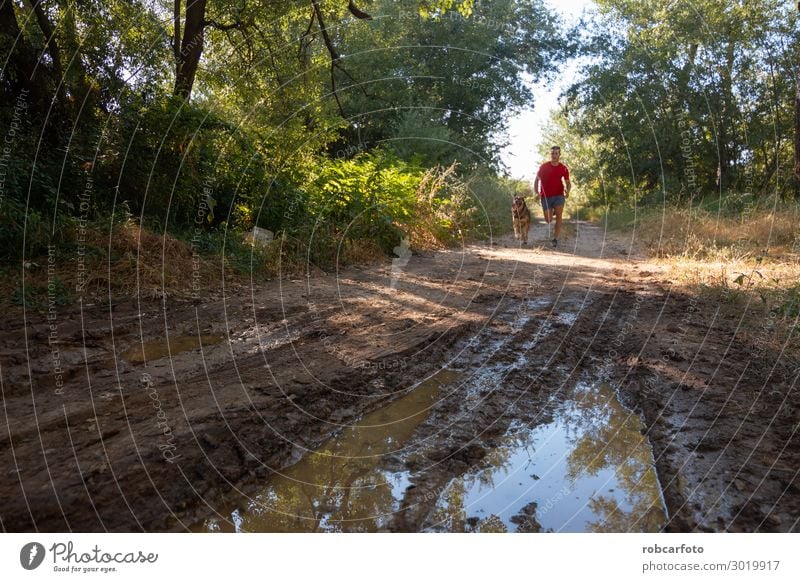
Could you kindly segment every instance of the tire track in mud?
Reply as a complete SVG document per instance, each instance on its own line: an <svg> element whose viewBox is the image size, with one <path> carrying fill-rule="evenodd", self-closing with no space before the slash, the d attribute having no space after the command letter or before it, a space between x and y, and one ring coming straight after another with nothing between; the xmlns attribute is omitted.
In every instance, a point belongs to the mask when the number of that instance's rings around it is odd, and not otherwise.
<svg viewBox="0 0 800 582"><path fill-rule="evenodd" d="M457 341L442 361L446 363L431 378L437 380L437 397L408 414L424 416L411 435L398 442L396 435L385 438L397 442L397 448L385 447L357 431L338 437L346 445L328 444L322 454L338 456L337 475L328 474L330 490L324 492L313 455L292 468L290 480L306 482L304 486L283 479L259 493L253 501L228 506L225 512L236 519L209 521L205 527L210 530L287 531L364 531L418 531L437 527L430 517L452 480L485 467L485 458L495 455L514 427L527 430L552 422L558 405L569 398L570 387L587 374L580 370L584 357L602 326L603 316L614 299L609 295L590 292L555 303L551 297L520 297L498 294L484 297L493 303L493 315L475 332ZM373 515L364 515L343 505L345 501L355 507L373 497L375 488L390 489L395 502L385 496ZM540 531L536 527L536 503L527 503L527 514L511 517L518 531ZM371 463L359 462L360 449L380 450L380 458ZM282 502L280 497L313 499L312 508ZM663 513L649 518L642 531L651 531L664 521ZM270 514L295 515L296 519L270 518ZM634 515L627 525L634 528L639 516ZM650 493L659 496L655 482ZM367 447L358 444L359 439L369 441ZM354 454L352 465L345 460Z"/></svg>
<svg viewBox="0 0 800 582"><path fill-rule="evenodd" d="M320 335L334 337L361 362L376 364L388 358L409 359L422 349L435 362L449 344L483 318L482 314L461 313L481 286L470 283L465 294L437 303L422 316L415 310L387 312L377 299L356 327L342 320L342 286L330 281L314 281L320 305L312 312L300 285L280 298L261 292L254 305L239 297L195 306L175 302L163 304L130 302L115 306L115 344L101 310L87 310L88 318L66 308L60 317L61 356L64 367L85 367L93 382L79 382L80 372L72 369L67 389L60 395L54 390L44 323L29 326L34 348L25 357L2 361L4 420L0 430L0 457L11 470L3 473L0 491L9 502L3 506L2 526L10 531L40 530L121 531L185 529L195 511L209 511L207 501L240 495L264 477L282 469L355 418L407 388L407 370L385 370L377 366L354 366L334 350L320 348ZM143 340L220 333L228 339L217 345L173 354L134 365L119 356ZM164 441L158 422L161 415L178 445L179 464L166 463L158 443ZM7 346L17 345L28 328L11 323L1 331L0 342ZM71 341L89 335L98 339L97 355L91 355ZM349 292L358 301L370 292L354 280ZM425 374L431 366L421 359L414 362L414 374ZM392 345L374 341L391 332ZM96 515L84 511L91 502L99 509ZM35 405L40 422L29 422Z"/></svg>
<svg viewBox="0 0 800 582"><path fill-rule="evenodd" d="M586 364L594 358L594 345L617 331L602 317L617 298L612 295L588 291L583 297L569 297L556 304L548 297L524 301L511 309L467 343L469 351L454 368L463 371L464 376L442 397L440 409L434 411L420 429L422 450L411 463L416 475L391 526L399 531L441 530L442 524L433 515L449 485L457 478L476 478L497 463L487 461L510 436L551 424L558 418L560 406L574 397L571 390L581 379L592 393L604 373L600 368L594 370ZM507 531L511 524L495 515L485 515L479 524L477 516L467 520L466 528L455 531ZM541 531L536 512L537 502L530 502L521 514L510 518L519 531ZM527 491L521 494L530 501L542 498L542 493ZM537 456L547 455L549 445L545 442ZM502 472L513 474L515 467L501 466ZM451 522L444 531L453 531Z"/></svg>

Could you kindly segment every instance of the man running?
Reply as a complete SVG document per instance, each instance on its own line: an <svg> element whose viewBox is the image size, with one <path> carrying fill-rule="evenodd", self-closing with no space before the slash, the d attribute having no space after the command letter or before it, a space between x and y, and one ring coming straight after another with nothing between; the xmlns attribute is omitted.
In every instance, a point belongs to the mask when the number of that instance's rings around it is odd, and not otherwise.
<svg viewBox="0 0 800 582"><path fill-rule="evenodd" d="M542 206L545 222L549 224L555 217L555 226L554 237L551 242L553 248L557 246L561 228L563 208L571 188L568 167L560 162L560 146L553 146L550 153L551 160L541 165L537 173L534 184L534 191Z"/></svg>

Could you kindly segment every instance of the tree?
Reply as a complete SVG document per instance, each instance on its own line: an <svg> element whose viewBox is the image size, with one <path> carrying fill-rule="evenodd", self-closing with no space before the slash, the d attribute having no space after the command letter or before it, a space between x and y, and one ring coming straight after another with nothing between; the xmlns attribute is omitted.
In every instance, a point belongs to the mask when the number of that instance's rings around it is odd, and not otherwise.
<svg viewBox="0 0 800 582"><path fill-rule="evenodd" d="M754 0L703 0L692 4L629 0L598 0L599 11L582 42L584 55L589 59L581 79L569 89L563 114L577 139L594 138L598 145L597 162L607 180L623 181L635 199L647 192L662 198L689 199L701 193L738 191L752 194L783 186L778 168L796 166L788 158L786 138L791 128L794 96L792 56L797 39L796 14L782 5L765 5Z"/></svg>
<svg viewBox="0 0 800 582"><path fill-rule="evenodd" d="M468 15L455 11L427 16L405 10L399 2L377 1L370 10L376 20L365 27L342 27L339 33L345 57L341 60L350 74L347 85L341 87L343 109L359 127L343 136L350 143L385 144L402 155L408 150L418 149L426 163L448 163L458 158L465 170L479 165L498 165L498 140L514 110L531 104L533 96L525 79L546 77L551 69L548 65L551 59L564 58L569 52L569 46L556 18L539 2L520 2L512 0L484 0L474 2ZM419 130L416 136L408 132Z"/></svg>
<svg viewBox="0 0 800 582"><path fill-rule="evenodd" d="M40 60L29 40L19 25L13 0L1 0L0 5L0 49L0 54L7 55L3 66L2 83L5 94L4 101L10 104L21 95L28 94L31 105L31 109L40 114L44 113L48 104L49 85L48 78L48 72L46 68L37 66Z"/></svg>
<svg viewBox="0 0 800 582"><path fill-rule="evenodd" d="M247 0L242 0L240 6L219 6L232 13L233 19L227 24L207 16L207 0L186 0L185 17L181 37L181 0L174 0L173 9L173 34L172 43L175 62L175 76L174 95L185 100L190 98L205 43L205 30L210 27L223 32L235 29L243 31L246 35L253 34L248 22L260 16L276 16L276 12L283 9L279 2L252 2L248 6ZM318 0L310 0L312 14L307 34L315 22L326 47L331 57L332 79L336 96L333 69L339 66L339 55L330 37L324 16ZM420 10L433 10L446 11L456 3L452 0L438 0L432 3L420 3ZM354 0L348 0L346 10L357 19L370 20L372 16L357 7ZM473 0L465 0L458 4L460 9L471 4Z"/></svg>
<svg viewBox="0 0 800 582"><path fill-rule="evenodd" d="M800 62L795 67L795 121L794 144L795 165L794 168L794 193L795 199L800 200Z"/></svg>

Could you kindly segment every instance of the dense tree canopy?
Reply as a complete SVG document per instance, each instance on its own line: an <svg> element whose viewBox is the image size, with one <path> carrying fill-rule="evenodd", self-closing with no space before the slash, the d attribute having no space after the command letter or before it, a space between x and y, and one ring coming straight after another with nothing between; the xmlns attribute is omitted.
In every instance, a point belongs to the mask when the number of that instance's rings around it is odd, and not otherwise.
<svg viewBox="0 0 800 582"><path fill-rule="evenodd" d="M597 0L597 11L573 32L538 0L299 0L289 3L272 0L3 0L0 4L0 120L11 133L2 160L3 249L12 257L23 232L30 252L77 220L96 219L123 211L140 222L178 232L191 226L201 204L209 207L202 228L262 226L289 233L308 220L321 177L351 170L356 181L368 168L389 179L382 169L394 165L420 180L426 169L456 165L459 179L501 198L517 186L499 181L499 151L510 114L536 104L527 78L546 79L576 52L586 59L582 77L568 92L564 108L549 130L580 163L572 165L593 199L629 202L651 192L679 199L711 191L790 192L793 167L799 37L797 15L789 4L720 0L663 3L652 0Z"/></svg>
<svg viewBox="0 0 800 582"><path fill-rule="evenodd" d="M209 198L216 210L210 213L210 225L226 222L238 203L254 208L279 207L314 181L318 156L346 158L378 149L422 168L459 161L462 171L494 171L498 165L497 144L508 112L532 102L522 74L542 72L547 58L565 54L566 46L555 21L538 2L450 0L399 2L389 0L351 1L194 0L115 2L83 0L4 1L2 5L1 45L7 57L0 82L4 121L13 118L16 101L24 96L27 128L17 140L9 179L12 195L4 198L4 217L35 221L37 211L56 217L75 215L91 180L91 214L107 212L124 202L139 218L177 227L189 223L200 199Z"/></svg>
<svg viewBox="0 0 800 582"><path fill-rule="evenodd" d="M598 11L585 25L582 45L586 62L581 80L571 87L561 116L549 130L561 140L570 143L581 161L579 172L598 201L604 194L610 201L627 203L648 193L682 200L699 194L736 192L752 195L771 191L787 195L791 191L794 160L795 76L800 59L800 35L795 7L786 3L765 3L752 0L709 0L665 3L647 0L597 0Z"/></svg>

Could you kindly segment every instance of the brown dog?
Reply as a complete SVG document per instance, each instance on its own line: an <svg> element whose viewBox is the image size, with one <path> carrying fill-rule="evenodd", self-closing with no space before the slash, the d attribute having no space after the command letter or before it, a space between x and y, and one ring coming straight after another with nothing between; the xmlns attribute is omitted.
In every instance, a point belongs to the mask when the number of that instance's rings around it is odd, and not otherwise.
<svg viewBox="0 0 800 582"><path fill-rule="evenodd" d="M527 244L529 231L531 223L531 215L524 198L515 194L512 204L512 220L514 231L514 236L515 240L522 240L522 244Z"/></svg>

